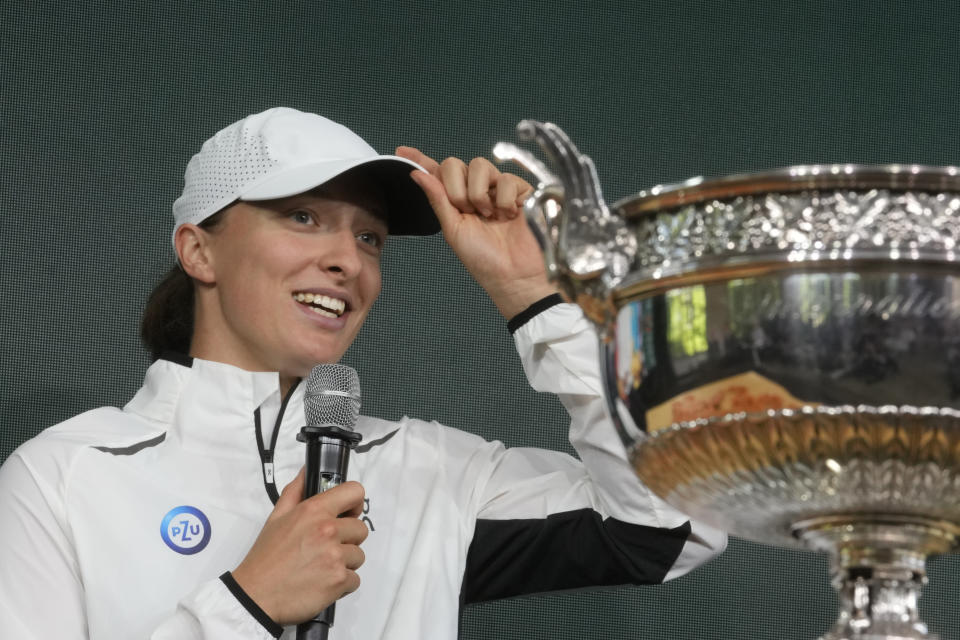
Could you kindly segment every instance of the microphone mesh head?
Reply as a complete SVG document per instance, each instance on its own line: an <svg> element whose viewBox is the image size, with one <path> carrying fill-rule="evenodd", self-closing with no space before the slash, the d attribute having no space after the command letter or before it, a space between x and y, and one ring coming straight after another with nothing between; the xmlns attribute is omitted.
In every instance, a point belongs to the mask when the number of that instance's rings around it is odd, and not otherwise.
<svg viewBox="0 0 960 640"><path fill-rule="evenodd" d="M334 425L353 431L358 418L361 398L359 381L356 371L349 366L337 364L323 364L315 366L306 380L304 403L307 425L314 426Z"/></svg>

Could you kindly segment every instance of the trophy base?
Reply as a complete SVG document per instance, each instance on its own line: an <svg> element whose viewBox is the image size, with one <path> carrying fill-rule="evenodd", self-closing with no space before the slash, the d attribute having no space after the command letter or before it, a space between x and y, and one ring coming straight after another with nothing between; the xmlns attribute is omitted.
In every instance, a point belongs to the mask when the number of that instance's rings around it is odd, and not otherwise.
<svg viewBox="0 0 960 640"><path fill-rule="evenodd" d="M920 639L935 640L939 637L929 632L919 616L917 606L921 590L926 582L925 565L927 556L949 551L956 543L960 532L960 527L949 522L910 517L859 514L852 516L837 515L813 518L795 523L794 534L810 548L828 552L831 557L833 584L839 595L840 613L837 623L821 640L907 640Z"/></svg>

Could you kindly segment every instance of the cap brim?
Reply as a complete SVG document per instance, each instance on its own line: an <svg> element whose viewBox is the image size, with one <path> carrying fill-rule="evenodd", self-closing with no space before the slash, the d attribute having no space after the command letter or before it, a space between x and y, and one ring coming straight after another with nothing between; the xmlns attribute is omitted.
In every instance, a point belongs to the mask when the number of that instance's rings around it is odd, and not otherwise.
<svg viewBox="0 0 960 640"><path fill-rule="evenodd" d="M417 184L410 178L410 173L415 170L426 171L421 166L409 160L396 156L377 156L369 158L346 161L342 160L314 163L286 171L266 178L241 194L238 199L252 201L285 198L311 190L349 171L361 171L384 190L386 199L389 233L393 235L431 235L440 230L440 225L426 196Z"/></svg>

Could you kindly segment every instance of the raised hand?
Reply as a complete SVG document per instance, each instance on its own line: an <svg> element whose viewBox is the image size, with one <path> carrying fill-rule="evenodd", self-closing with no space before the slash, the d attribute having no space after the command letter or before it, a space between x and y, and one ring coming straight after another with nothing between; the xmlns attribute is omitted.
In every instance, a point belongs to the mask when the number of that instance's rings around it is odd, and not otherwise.
<svg viewBox="0 0 960 640"><path fill-rule="evenodd" d="M345 594L355 591L361 583L356 571L364 561L364 554L359 546L368 536L368 528L359 518L362 512L364 489L358 482L348 482L302 501L305 474L302 469L297 477L286 486L253 546L239 566L231 574L244 590L274 621L283 626L300 623L309 620Z"/></svg>
<svg viewBox="0 0 960 640"><path fill-rule="evenodd" d="M438 217L446 240L475 279L487 292L504 317L511 318L538 300L556 291L555 287L548 281L541 251L521 212L522 203L533 189L528 183L515 175L500 172L491 162L483 158L475 158L468 165L456 158L448 158L440 164L413 147L398 147L396 153L423 166L428 173L415 171L410 175L424 191Z"/></svg>

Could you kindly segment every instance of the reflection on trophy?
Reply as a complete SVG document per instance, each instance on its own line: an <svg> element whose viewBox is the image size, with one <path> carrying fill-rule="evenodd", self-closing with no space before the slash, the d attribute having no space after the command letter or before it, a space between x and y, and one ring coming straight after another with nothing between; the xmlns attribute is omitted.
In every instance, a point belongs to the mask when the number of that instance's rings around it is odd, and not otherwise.
<svg viewBox="0 0 960 640"><path fill-rule="evenodd" d="M552 163L550 168L514 145L501 143L493 150L499 161L513 160L535 175L540 185L524 207L544 250L549 269L567 298L580 304L599 329L607 396L616 425L642 481L667 501L695 517L744 538L768 544L805 547L828 552L840 601L840 618L825 640L932 638L916 611L928 555L952 551L960 535L960 250L960 169L911 166L808 166L655 188L606 206L593 165L555 125L526 121L517 126L521 139L537 141Z"/></svg>

